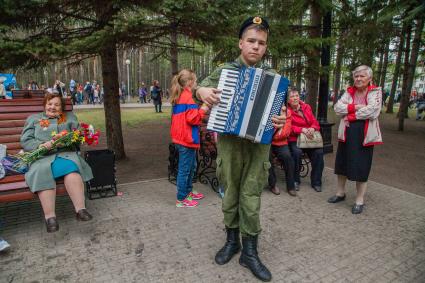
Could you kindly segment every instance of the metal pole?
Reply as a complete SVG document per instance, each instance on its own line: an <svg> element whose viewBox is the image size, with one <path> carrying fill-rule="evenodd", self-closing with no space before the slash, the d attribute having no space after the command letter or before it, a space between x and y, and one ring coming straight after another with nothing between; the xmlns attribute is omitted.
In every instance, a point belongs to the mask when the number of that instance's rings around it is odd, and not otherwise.
<svg viewBox="0 0 425 283"><path fill-rule="evenodd" d="M130 84L129 69L129 65L131 64L126 64L127 66L127 88L128 102L130 102Z"/></svg>
<svg viewBox="0 0 425 283"><path fill-rule="evenodd" d="M324 148L323 149L324 153L329 153L333 151L332 139L332 135L331 128L333 124L327 121L327 109L329 98L328 99L329 89L329 77L330 55L330 46L328 42L326 43L322 43L322 48L321 61L322 71L320 76L319 91L319 96L318 115L317 117L321 127L321 133L323 137ZM328 11L323 17L323 21L322 40L326 40L330 38L331 34L332 12Z"/></svg>

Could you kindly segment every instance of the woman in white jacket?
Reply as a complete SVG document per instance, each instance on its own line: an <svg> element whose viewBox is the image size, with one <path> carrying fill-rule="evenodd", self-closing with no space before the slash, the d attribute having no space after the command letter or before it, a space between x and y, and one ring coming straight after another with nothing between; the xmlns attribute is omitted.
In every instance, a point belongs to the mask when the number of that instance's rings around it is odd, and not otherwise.
<svg viewBox="0 0 425 283"><path fill-rule="evenodd" d="M372 71L370 67L363 65L356 68L353 72L354 86L349 87L334 107L336 114L341 116L341 119L338 131L338 146L335 163L335 173L338 177L336 194L327 200L330 203L337 203L345 200L345 188L346 180L355 181L357 192L355 203L352 209L352 214L358 214L362 213L364 206L364 196L366 192L368 179L372 162L374 145L382 144L382 139L378 119L381 109L382 95L381 88L371 84L372 78Z"/></svg>

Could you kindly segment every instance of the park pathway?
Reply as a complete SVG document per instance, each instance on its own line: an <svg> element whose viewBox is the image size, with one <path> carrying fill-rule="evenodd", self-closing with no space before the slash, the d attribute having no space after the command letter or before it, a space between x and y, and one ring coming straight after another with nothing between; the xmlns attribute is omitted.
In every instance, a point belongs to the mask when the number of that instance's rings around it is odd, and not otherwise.
<svg viewBox="0 0 425 283"><path fill-rule="evenodd" d="M59 198L57 208L60 231L53 234L46 234L39 202L30 202L4 205L0 205L0 218L4 225L0 234L10 242L13 248L6 254L0 254L0 282L51 282L55 281L72 282L257 282L247 269L239 266L237 257L224 267L214 264L214 254L221 246L225 237L222 223L221 200L208 186L197 184L196 188L207 195L199 207L192 209L179 209L175 207L175 187L164 178L120 185L123 196L90 201L86 204L95 218L89 223L77 223L72 212L72 205L67 197ZM425 282L425 198L374 182L370 182L366 209L363 214L355 216L351 214L351 206L354 200L354 185L350 184L346 202L335 205L327 204L326 199L332 195L335 184L335 177L330 169L325 169L324 178L325 192L317 193L308 187L307 181L302 185L298 197L293 198L284 193L277 197L267 191L263 192L261 217L263 229L260 239L260 256L273 273L273 282Z"/></svg>

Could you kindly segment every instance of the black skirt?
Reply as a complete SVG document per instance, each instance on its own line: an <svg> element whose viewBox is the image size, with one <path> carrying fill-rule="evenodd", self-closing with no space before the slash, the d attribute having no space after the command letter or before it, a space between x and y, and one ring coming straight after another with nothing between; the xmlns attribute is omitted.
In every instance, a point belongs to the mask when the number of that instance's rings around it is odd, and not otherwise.
<svg viewBox="0 0 425 283"><path fill-rule="evenodd" d="M349 126L346 130L346 142L338 142L338 147L336 155L334 174L346 176L348 180L362 182L366 182L368 179L371 167L373 156L373 146L363 146L365 123L364 119L359 121L351 122Z"/></svg>

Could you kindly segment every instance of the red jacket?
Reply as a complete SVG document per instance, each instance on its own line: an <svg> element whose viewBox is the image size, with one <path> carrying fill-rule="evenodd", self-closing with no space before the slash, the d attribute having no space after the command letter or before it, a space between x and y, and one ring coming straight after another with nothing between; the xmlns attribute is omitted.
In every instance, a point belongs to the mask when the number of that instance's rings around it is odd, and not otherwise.
<svg viewBox="0 0 425 283"><path fill-rule="evenodd" d="M297 111L293 110L292 107L288 106L289 111L291 114L292 118L292 122L291 133L288 139L291 143L297 141L297 136L301 133L303 128L313 128L317 131L320 131L320 126L314 115L312 111L311 106L301 101L300 102L300 108L302 112L304 115L304 117L300 115Z"/></svg>
<svg viewBox="0 0 425 283"><path fill-rule="evenodd" d="M283 146L288 144L288 136L290 135L291 131L291 125L292 119L291 112L287 110L287 116L285 124L283 128L278 130L276 134L273 136L272 145L277 146Z"/></svg>
<svg viewBox="0 0 425 283"><path fill-rule="evenodd" d="M192 97L192 93L189 88L185 88L178 99L176 104L172 108L172 113L171 134L172 142L178 144L188 147L198 149L200 146L200 138L199 127L205 114L205 111L198 108L198 105L194 101Z"/></svg>

